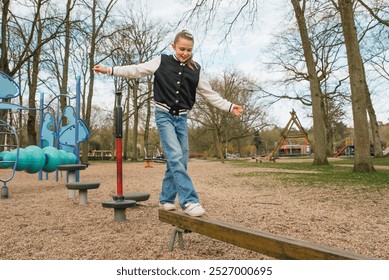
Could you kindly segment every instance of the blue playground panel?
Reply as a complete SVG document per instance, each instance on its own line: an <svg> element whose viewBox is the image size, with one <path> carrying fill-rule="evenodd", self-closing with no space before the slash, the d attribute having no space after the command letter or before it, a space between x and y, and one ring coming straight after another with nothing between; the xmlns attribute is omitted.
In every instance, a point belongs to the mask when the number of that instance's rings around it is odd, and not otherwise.
<svg viewBox="0 0 389 280"><path fill-rule="evenodd" d="M42 147L45 147L54 146L55 134L55 130L56 132L54 117L51 113L48 112L44 114L42 126L41 135L41 143Z"/></svg>
<svg viewBox="0 0 389 280"><path fill-rule="evenodd" d="M89 138L90 134L90 130L82 119L78 119L78 131L77 144L76 142L76 116L75 109L70 106L65 106L63 113L63 117L67 117L67 124L63 126L61 124L59 127L59 142L60 148L66 151L70 152L74 151L76 145L80 142L82 142Z"/></svg>
<svg viewBox="0 0 389 280"><path fill-rule="evenodd" d="M13 98L14 98L20 95L20 89L19 87L13 79L4 73L2 72L0 72L0 99Z"/></svg>
<svg viewBox="0 0 389 280"><path fill-rule="evenodd" d="M29 108L16 104L5 102L0 102L0 110L10 110L14 111L21 110L28 110Z"/></svg>

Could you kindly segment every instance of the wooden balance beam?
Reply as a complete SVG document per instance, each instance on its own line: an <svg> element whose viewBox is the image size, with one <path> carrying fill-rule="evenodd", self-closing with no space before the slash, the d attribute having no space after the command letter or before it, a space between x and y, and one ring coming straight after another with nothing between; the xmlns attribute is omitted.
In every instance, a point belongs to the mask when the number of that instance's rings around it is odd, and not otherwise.
<svg viewBox="0 0 389 280"><path fill-rule="evenodd" d="M183 250L183 245L182 232L194 232L228 243L278 259L323 260L344 260L373 259L373 258L341 250L331 248L303 241L293 239L269 233L246 228L210 219L206 217L191 217L181 211L167 211L159 208L159 220L177 227L173 231L172 238L168 249L172 250L174 245L175 237L178 233L180 246Z"/></svg>

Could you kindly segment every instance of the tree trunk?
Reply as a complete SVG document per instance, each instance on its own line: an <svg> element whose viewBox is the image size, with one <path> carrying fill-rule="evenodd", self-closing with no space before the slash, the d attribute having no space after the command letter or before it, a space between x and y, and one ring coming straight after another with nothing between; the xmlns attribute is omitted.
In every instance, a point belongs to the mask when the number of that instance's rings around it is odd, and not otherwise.
<svg viewBox="0 0 389 280"><path fill-rule="evenodd" d="M325 116L323 96L321 92L319 80L316 72L316 68L314 60L304 15L304 7L302 8L299 0L291 0L293 6L299 29L306 62L310 87L312 103L313 124L315 148L314 165L323 165L328 164L327 153L326 135ZM303 0L302 5L305 5L305 0Z"/></svg>
<svg viewBox="0 0 389 280"><path fill-rule="evenodd" d="M328 156L333 156L333 129L332 124L329 117L329 107L328 100L327 98L323 98L323 100L325 115L324 113L325 118L324 123L325 123L326 133L327 155Z"/></svg>
<svg viewBox="0 0 389 280"><path fill-rule="evenodd" d="M89 72L89 87L87 92L86 103L82 104L85 106L85 116L82 117L89 129L91 124L92 102L93 98L94 78L94 73L93 69L95 62L95 54L97 45L99 41L99 36L106 21L110 12L117 1L113 0L110 0L104 10L106 14L98 14L98 6L101 1L93 0L90 6L86 5L91 8L91 17L92 25L90 34L90 49L88 54L89 58ZM88 160L89 145L87 140L82 143L82 162L86 163ZM97 24L97 20L100 20L99 24ZM82 100L85 102L85 99Z"/></svg>
<svg viewBox="0 0 389 280"><path fill-rule="evenodd" d="M217 155L215 156L218 158L220 158L221 162L224 163L223 148L223 144L221 141L220 132L219 128L215 126L215 128L213 131L213 137L214 147L215 151L213 156ZM226 140L227 142L227 139Z"/></svg>
<svg viewBox="0 0 389 280"><path fill-rule="evenodd" d="M365 172L374 171L372 160L370 154L370 146L368 129L367 110L367 96L366 92L367 86L362 59L359 50L359 46L354 19L353 2L352 0L340 0L338 1L342 24L347 54L349 74L350 78L351 96L354 127L354 144L355 150L354 165L353 172Z"/></svg>
<svg viewBox="0 0 389 280"><path fill-rule="evenodd" d="M149 146L149 134L151 115L151 103L153 86L151 78L147 78L148 90L146 106L147 105L146 111L147 109L145 125L144 140L144 146L147 147Z"/></svg>
<svg viewBox="0 0 389 280"><path fill-rule="evenodd" d="M0 45L1 43L0 65L0 71L5 72L3 73L8 74L10 73L9 68L9 66L7 54L7 32L8 34L7 27L7 20L1 20L1 40ZM10 2L9 0L5 0L3 1L2 10L2 19L7 19L8 17L9 8ZM7 121L7 111L5 110L0 110L0 119L6 121ZM4 134L0 134L0 144L4 144L5 138ZM4 148L0 146L0 150L1 152ZM8 102L7 100L3 100L4 102Z"/></svg>
<svg viewBox="0 0 389 280"><path fill-rule="evenodd" d="M29 78L29 108L34 109L36 108L35 103L37 89L38 83L38 78L40 62L41 48L34 53L32 60L32 68L31 75ZM37 145L36 117L36 110L28 110L27 131L28 145ZM36 33L37 35L37 45L40 45L42 43L42 39L43 29L42 22L40 19L40 15L38 15L38 21Z"/></svg>
<svg viewBox="0 0 389 280"><path fill-rule="evenodd" d="M27 127L27 144L30 145L37 145L36 119L35 100L37 88L38 71L39 72L37 63L40 63L35 61L35 60L40 58L35 58L35 56L34 55L33 68L30 79L31 79L30 83L29 84L29 90L28 107L32 109L34 110L32 110L28 110Z"/></svg>
<svg viewBox="0 0 389 280"><path fill-rule="evenodd" d="M90 127L91 121L91 115L93 95L94 81L94 74L93 70L95 55L97 36L98 36L97 31L96 17L97 15L97 1L93 0L92 9L91 11L92 21L91 44L90 49L88 54L89 58L89 85L86 98L86 102L84 105L85 111L85 115L83 118L87 126ZM89 146L88 141L84 141L82 144L82 160L81 158L82 163L88 163L88 158Z"/></svg>
<svg viewBox="0 0 389 280"><path fill-rule="evenodd" d="M3 0L2 10L2 14L1 27L1 44L0 65L0 71L2 71L7 74L9 73L9 67L7 53L7 48L8 48L7 44L8 40L7 35L8 35L7 26L7 20L9 11L10 0Z"/></svg>
<svg viewBox="0 0 389 280"><path fill-rule="evenodd" d="M72 0L67 0L66 9L66 14L69 15L66 20L65 25L65 40L63 64L62 73L62 82L60 85L60 104L61 112L67 104L66 96L63 96L69 92L67 92L68 84L68 80L70 49L70 43L71 37L70 39L71 23L70 18L71 4Z"/></svg>
<svg viewBox="0 0 389 280"><path fill-rule="evenodd" d="M328 127L327 134L327 156L333 156L334 152L334 145L333 140L334 134L333 136L333 131L332 127L329 127L332 125L327 122L327 129Z"/></svg>
<svg viewBox="0 0 389 280"><path fill-rule="evenodd" d="M372 135L374 150L374 157L383 157L383 153L380 136L379 132L379 128L374 108L372 104L369 90L367 87L366 92L366 100L367 110L369 117Z"/></svg>

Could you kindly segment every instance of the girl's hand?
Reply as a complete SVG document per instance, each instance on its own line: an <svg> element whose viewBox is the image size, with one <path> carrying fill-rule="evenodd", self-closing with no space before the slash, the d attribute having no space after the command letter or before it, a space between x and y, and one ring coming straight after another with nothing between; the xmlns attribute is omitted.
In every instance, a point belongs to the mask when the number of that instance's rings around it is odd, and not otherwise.
<svg viewBox="0 0 389 280"><path fill-rule="evenodd" d="M110 74L110 69L104 67L100 65L95 65L93 68L93 70L95 73Z"/></svg>
<svg viewBox="0 0 389 280"><path fill-rule="evenodd" d="M233 105L232 113L237 116L240 116L243 111L243 108L241 106L237 105Z"/></svg>

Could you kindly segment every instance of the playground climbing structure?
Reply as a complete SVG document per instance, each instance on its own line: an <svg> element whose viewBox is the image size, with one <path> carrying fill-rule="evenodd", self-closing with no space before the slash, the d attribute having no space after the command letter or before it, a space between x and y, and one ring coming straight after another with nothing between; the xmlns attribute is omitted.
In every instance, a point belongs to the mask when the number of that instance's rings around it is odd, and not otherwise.
<svg viewBox="0 0 389 280"><path fill-rule="evenodd" d="M90 131L85 123L80 117L80 97L81 93L80 84L80 78L77 78L75 97L66 93L67 106L61 111L59 99L62 95L56 95L45 104L43 92L40 96L40 103L39 108L30 108L17 104L6 102L20 95L20 88L16 82L10 77L4 73L0 72L0 109L7 112L6 116L28 110L35 110L39 111L39 142L38 146L33 145L25 148L21 148L18 134L15 128L10 122L10 116L0 121L0 169L9 169L9 175L1 174L0 180L3 184L1 191L1 198L8 198L8 193L7 182L11 181L14 176L15 171L24 171L28 173L39 173L39 180L42 180L42 174L55 171L59 165L68 164L79 164L79 143L88 139L90 135ZM76 106L71 106L72 101Z"/></svg>
<svg viewBox="0 0 389 280"><path fill-rule="evenodd" d="M297 116L296 112L293 110L289 113L291 114L291 118L290 119L282 131L280 135L280 137L274 148L272 152L265 156L264 159L268 159L274 162L277 157L278 159L280 149L286 144L288 138L302 138L304 139L304 143L305 147L308 143L310 146L311 150L313 149L313 145L311 140L309 138L307 133L301 124L301 123ZM294 125L298 128L298 132L295 132L291 133L292 129Z"/></svg>

